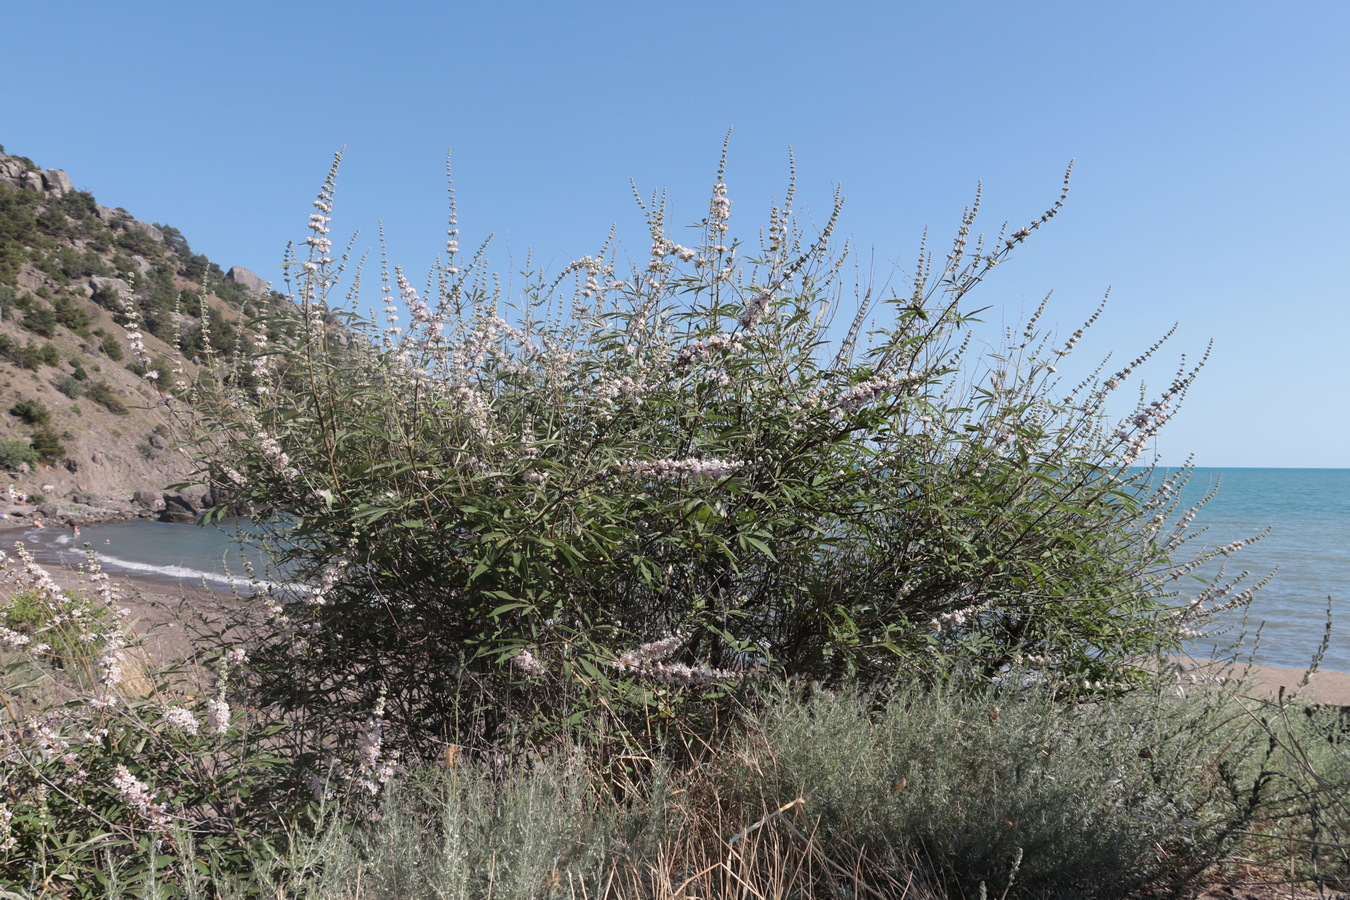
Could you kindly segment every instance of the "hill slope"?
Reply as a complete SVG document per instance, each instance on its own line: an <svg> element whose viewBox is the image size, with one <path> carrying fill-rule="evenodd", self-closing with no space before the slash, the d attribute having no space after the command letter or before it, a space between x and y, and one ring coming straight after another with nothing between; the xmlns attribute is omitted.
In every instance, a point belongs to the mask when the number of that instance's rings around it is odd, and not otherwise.
<svg viewBox="0 0 1350 900"><path fill-rule="evenodd" d="M235 347L240 321L256 305L280 301L259 278L239 267L226 271L192 249L176 227L139 221L124 210L101 207L90 193L76 190L64 171L44 170L25 157L6 155L0 145L0 476L21 490L65 503L67 518L80 519L73 502L108 510L108 515L83 518L109 518L139 490L146 507L167 485L187 479L192 465L170 444L167 414L141 366L134 362L124 327L123 297L139 310L152 367L167 381L178 364L190 375L205 346L203 324L215 347Z"/></svg>

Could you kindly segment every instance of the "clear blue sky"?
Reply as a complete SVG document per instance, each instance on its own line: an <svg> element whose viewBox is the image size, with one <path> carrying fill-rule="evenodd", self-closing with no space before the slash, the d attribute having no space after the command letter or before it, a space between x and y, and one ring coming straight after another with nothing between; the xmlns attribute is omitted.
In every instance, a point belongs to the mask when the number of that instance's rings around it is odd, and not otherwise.
<svg viewBox="0 0 1350 900"><path fill-rule="evenodd" d="M1069 207L978 295L993 320L1014 320L1052 288L1051 320L1070 331L1110 285L1114 302L1084 352L1130 357L1175 321L1182 323L1166 360L1216 341L1213 360L1160 442L1161 462L1173 465L1192 452L1201 466L1350 466L1347 337L1350 333L1350 51L1350 3L1327 2L812 2L558 3L482 2L82 2L47 0L22 20L11 16L0 60L0 144L49 168L62 168L103 203L179 228L198 252L277 280L285 242L302 239L310 202L336 149L346 145L333 237L363 228L360 246L374 245L376 222L384 220L394 257L422 274L444 239L444 153L452 147L465 244L494 233L493 267L519 268L528 252L552 265L597 249L612 222L638 255L646 248L628 184L671 190L671 223L694 222L704 213L723 134L734 126L729 180L735 223L756 227L785 183L787 148L795 150L803 199L821 216L837 183L848 197L843 225L885 275L891 262L908 267L925 224L944 242L982 179L988 230L1034 218L1055 197L1066 162L1077 159ZM1146 379L1161 388L1171 377L1165 366Z"/></svg>

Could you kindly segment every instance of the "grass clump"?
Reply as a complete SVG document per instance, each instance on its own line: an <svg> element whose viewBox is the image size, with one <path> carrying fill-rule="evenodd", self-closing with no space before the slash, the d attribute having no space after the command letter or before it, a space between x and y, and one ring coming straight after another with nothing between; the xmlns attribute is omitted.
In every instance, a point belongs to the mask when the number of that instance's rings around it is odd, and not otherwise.
<svg viewBox="0 0 1350 900"><path fill-rule="evenodd" d="M772 699L756 724L761 744L745 756L746 775L732 784L751 785L766 809L798 796L810 831L823 845L855 848L870 866L895 878L918 861L926 879L960 897L1014 885L1012 895L1040 897L1129 896L1186 885L1215 861L1226 856L1258 813L1269 777L1243 770L1242 761L1265 750L1254 730L1239 728L1219 698L1181 699L1145 689L1108 702L1076 703L1039 689L918 690L907 686L886 697L857 689L782 693Z"/></svg>

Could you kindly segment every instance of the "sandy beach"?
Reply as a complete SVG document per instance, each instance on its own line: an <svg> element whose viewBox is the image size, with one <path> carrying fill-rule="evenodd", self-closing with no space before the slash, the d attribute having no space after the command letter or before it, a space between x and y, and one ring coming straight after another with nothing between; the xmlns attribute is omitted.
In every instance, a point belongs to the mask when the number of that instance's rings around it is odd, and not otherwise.
<svg viewBox="0 0 1350 900"><path fill-rule="evenodd" d="M146 650L154 657L166 661L180 659L190 653L195 642L200 641L204 623L232 609L239 609L247 601L238 595L209 589L200 585L116 573L111 576L118 593L119 605L127 611L136 632L144 637ZM58 585L68 591L89 592L85 573L67 566L40 563ZM26 529L21 528L0 529L0 547L12 556L9 549ZM7 596L15 587L13 579L5 578L0 585L0 596Z"/></svg>

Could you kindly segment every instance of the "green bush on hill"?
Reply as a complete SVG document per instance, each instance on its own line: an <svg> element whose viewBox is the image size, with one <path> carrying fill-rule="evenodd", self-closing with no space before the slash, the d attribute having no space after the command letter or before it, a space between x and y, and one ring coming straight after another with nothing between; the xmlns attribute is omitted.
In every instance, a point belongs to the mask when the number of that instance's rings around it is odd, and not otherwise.
<svg viewBox="0 0 1350 900"><path fill-rule="evenodd" d="M125 415L129 412L125 404L118 395L115 389L103 379L87 386L86 393L89 398L103 406L110 411L118 415Z"/></svg>
<svg viewBox="0 0 1350 900"><path fill-rule="evenodd" d="M24 465L32 465L37 462L38 455L29 442L9 439L0 439L0 469L13 472Z"/></svg>
<svg viewBox="0 0 1350 900"><path fill-rule="evenodd" d="M57 463L66 457L67 453L66 449L62 442L62 438L49 424L44 424L34 429L30 442L33 450L42 462ZM34 494L34 502L42 502L35 499Z"/></svg>
<svg viewBox="0 0 1350 900"><path fill-rule="evenodd" d="M57 325L57 317L53 309L45 304L41 304L25 314L22 323L25 328L43 337L50 338L54 336Z"/></svg>
<svg viewBox="0 0 1350 900"><path fill-rule="evenodd" d="M93 332L100 337L99 348L104 355L114 362L119 362L125 358L125 352L118 338L114 335L98 329Z"/></svg>
<svg viewBox="0 0 1350 900"><path fill-rule="evenodd" d="M50 410L39 400L22 400L13 405L9 410L11 414L16 416L29 425L44 425L49 423L51 418Z"/></svg>

